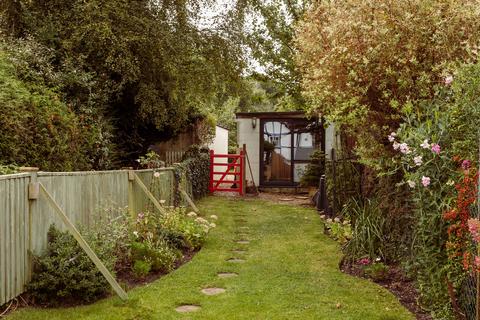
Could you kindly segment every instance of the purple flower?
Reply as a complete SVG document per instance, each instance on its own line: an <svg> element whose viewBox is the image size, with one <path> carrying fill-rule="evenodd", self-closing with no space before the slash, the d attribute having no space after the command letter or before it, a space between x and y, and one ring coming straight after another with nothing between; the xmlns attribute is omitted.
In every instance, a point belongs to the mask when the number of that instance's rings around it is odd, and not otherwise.
<svg viewBox="0 0 480 320"><path fill-rule="evenodd" d="M396 134L397 133L393 132L388 136L388 140L393 143L395 140Z"/></svg>
<svg viewBox="0 0 480 320"><path fill-rule="evenodd" d="M137 219L140 220L144 218L144 213L140 213L137 215Z"/></svg>
<svg viewBox="0 0 480 320"><path fill-rule="evenodd" d="M471 164L470 160L463 160L462 165L461 163L461 167L465 170L468 170L470 168Z"/></svg>
<svg viewBox="0 0 480 320"><path fill-rule="evenodd" d="M424 187L428 187L430 185L431 181L430 177L422 176L422 184Z"/></svg>
<svg viewBox="0 0 480 320"><path fill-rule="evenodd" d="M435 154L439 154L441 150L441 148L439 144L432 144L431 147L432 152L437 153Z"/></svg>
<svg viewBox="0 0 480 320"><path fill-rule="evenodd" d="M402 143L399 145L400 151L400 152L404 154L408 154L412 152L411 151L409 147L406 143Z"/></svg>

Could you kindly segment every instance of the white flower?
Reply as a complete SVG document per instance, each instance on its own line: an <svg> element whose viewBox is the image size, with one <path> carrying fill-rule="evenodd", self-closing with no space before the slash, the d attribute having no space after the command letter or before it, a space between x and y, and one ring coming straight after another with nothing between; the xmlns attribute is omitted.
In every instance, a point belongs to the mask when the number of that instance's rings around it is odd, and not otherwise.
<svg viewBox="0 0 480 320"><path fill-rule="evenodd" d="M338 217L333 220L336 222L340 222L340 219Z"/></svg>
<svg viewBox="0 0 480 320"><path fill-rule="evenodd" d="M400 152L404 154L408 154L412 152L411 151L409 147L406 143L402 143L399 145L400 151Z"/></svg>
<svg viewBox="0 0 480 320"><path fill-rule="evenodd" d="M160 173L158 172L154 172L153 176L156 178L159 178L160 177Z"/></svg>
<svg viewBox="0 0 480 320"><path fill-rule="evenodd" d="M215 215L211 215L210 218L214 220L217 220L219 218Z"/></svg>
<svg viewBox="0 0 480 320"><path fill-rule="evenodd" d="M453 186L455 184L454 180L450 179L446 184L449 186Z"/></svg>
<svg viewBox="0 0 480 320"><path fill-rule="evenodd" d="M420 166L421 166L423 162L422 160L422 156L416 156L416 158L415 156L413 160L415 164L415 165Z"/></svg>
<svg viewBox="0 0 480 320"><path fill-rule="evenodd" d="M400 148L400 144L399 143L395 141L393 144L393 146L394 150L398 150Z"/></svg>
<svg viewBox="0 0 480 320"><path fill-rule="evenodd" d="M332 223L333 221L333 220L329 218L328 220L327 218L327 223Z"/></svg>
<svg viewBox="0 0 480 320"><path fill-rule="evenodd" d="M423 143L419 145L424 149L429 149L430 147L430 143L429 145L428 139L425 139Z"/></svg>
<svg viewBox="0 0 480 320"><path fill-rule="evenodd" d="M408 184L410 188L415 188L416 184L414 181L410 180L408 180L407 183Z"/></svg>
<svg viewBox="0 0 480 320"><path fill-rule="evenodd" d="M210 223L210 227L212 228L215 228L216 226L216 224L214 223Z"/></svg>
<svg viewBox="0 0 480 320"><path fill-rule="evenodd" d="M380 256L379 258L378 256L375 260L376 262L380 262L381 260Z"/></svg>
<svg viewBox="0 0 480 320"><path fill-rule="evenodd" d="M208 221L205 219L201 217L199 217L194 220L197 222L203 224L208 224Z"/></svg>
<svg viewBox="0 0 480 320"><path fill-rule="evenodd" d="M136 235L134 236L138 238L138 231L133 231L133 234Z"/></svg>
<svg viewBox="0 0 480 320"><path fill-rule="evenodd" d="M389 136L388 134L388 139L390 142L394 142L395 140L396 134L395 132L391 132Z"/></svg>
<svg viewBox="0 0 480 320"><path fill-rule="evenodd" d="M321 219L325 219L326 217L326 215L321 215L320 217Z"/></svg>
<svg viewBox="0 0 480 320"><path fill-rule="evenodd" d="M190 212L186 215L189 217L197 217L197 214L196 213L192 211L193 212Z"/></svg>

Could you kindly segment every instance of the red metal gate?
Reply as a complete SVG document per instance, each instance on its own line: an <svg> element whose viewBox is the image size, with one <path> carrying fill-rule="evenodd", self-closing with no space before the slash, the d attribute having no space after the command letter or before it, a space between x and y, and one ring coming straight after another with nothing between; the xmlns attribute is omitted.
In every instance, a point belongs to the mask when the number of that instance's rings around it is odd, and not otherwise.
<svg viewBox="0 0 480 320"><path fill-rule="evenodd" d="M211 193L218 191L238 192L240 195L244 195L245 159L245 154L242 149L239 154L215 154L213 150L210 150L210 184L209 188ZM226 180L230 176L234 176L233 180ZM217 162L221 159L226 159L226 162ZM230 187L224 186L230 183ZM225 170L221 169L225 166Z"/></svg>

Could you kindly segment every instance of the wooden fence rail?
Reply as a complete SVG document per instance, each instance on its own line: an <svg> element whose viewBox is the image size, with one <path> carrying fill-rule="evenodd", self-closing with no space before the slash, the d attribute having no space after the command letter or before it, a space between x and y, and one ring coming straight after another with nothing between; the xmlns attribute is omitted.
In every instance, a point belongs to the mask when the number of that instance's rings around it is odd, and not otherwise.
<svg viewBox="0 0 480 320"><path fill-rule="evenodd" d="M0 176L0 306L23 293L31 277L32 267L32 254L41 254L46 249L48 229L52 223L62 230L67 230L67 226L55 212L47 201L29 200L29 185L40 183L65 213L66 217L76 226L80 225L89 226L102 210L114 208L126 208L133 213L137 213L148 208L155 211L152 201L152 196L164 206L172 206L175 202L179 187L191 192L190 182L184 180L177 182L173 168L138 170L132 172L140 183L136 183L129 178L129 171L124 170L112 171L70 172L32 172ZM181 203L187 203L183 198Z"/></svg>

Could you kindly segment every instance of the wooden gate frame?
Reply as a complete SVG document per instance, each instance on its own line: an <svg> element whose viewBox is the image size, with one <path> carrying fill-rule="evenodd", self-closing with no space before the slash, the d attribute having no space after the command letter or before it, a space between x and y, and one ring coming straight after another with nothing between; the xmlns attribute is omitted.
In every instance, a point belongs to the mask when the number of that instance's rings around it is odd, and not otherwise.
<svg viewBox="0 0 480 320"><path fill-rule="evenodd" d="M239 154L215 154L214 150L210 150L210 178L209 189L211 193L217 191L238 192L242 197L245 193L245 147L240 150ZM233 159L232 163L221 163L215 162L215 159L221 159L219 158L228 159ZM229 188L221 187L220 184L238 184L238 188ZM219 171L215 171L215 166L227 166L226 170L223 172ZM223 180L229 175L233 175L235 180L229 181ZM221 175L220 180L215 180L215 175ZM233 172L229 170L234 169ZM236 177L239 176L239 179Z"/></svg>

